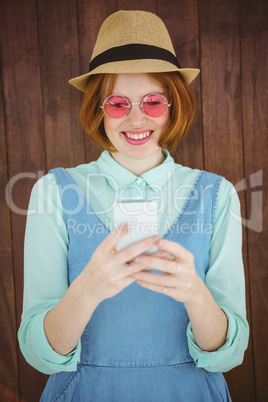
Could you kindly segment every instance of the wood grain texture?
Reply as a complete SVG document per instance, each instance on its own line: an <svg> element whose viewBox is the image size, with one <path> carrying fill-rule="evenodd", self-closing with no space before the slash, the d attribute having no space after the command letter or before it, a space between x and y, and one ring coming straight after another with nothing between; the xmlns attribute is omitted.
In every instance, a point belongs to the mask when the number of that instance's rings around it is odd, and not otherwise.
<svg viewBox="0 0 268 402"><path fill-rule="evenodd" d="M7 150L6 145L3 102L2 81L0 74L0 190L0 220L1 224L0 239L0 292L1 296L0 301L0 310L1 314L0 327L1 340L0 345L0 371L1 375L0 382L0 399L8 402L15 401L19 394L18 365L16 330L16 316L15 301L14 278L12 251L11 229L10 220L10 212L5 199L5 189L8 181L7 162L6 154Z"/></svg>
<svg viewBox="0 0 268 402"><path fill-rule="evenodd" d="M268 325L267 321L268 303L267 295L268 283L267 265L268 257L267 247L268 241L268 231L267 227L268 215L268 203L267 157L268 97L267 77L268 73L268 3L260 0L252 2L247 0L242 3L241 12L241 39L242 73L243 116L245 168L247 183L247 191L248 247L251 291L252 331L256 388L256 398L258 402L268 401L268 393L267 380L268 370L267 357L268 349L267 345Z"/></svg>
<svg viewBox="0 0 268 402"><path fill-rule="evenodd" d="M172 0L158 0L158 9L159 15L165 23L171 37L177 57L182 68L199 68L199 57L198 16L198 7L197 0L183 0L179 2L175 2ZM172 155L174 158L175 162L194 168L203 169L204 165L203 160L203 146L201 112L202 108L201 102L200 83L200 77L199 75L191 85L197 97L197 106L196 121L193 127L191 128L186 137L181 140L176 150Z"/></svg>
<svg viewBox="0 0 268 402"><path fill-rule="evenodd" d="M44 170L45 166L44 141L40 83L35 1L30 0L22 2L5 0L1 2L1 22L0 27L3 86L5 109L5 126L7 142L8 179L14 178L18 174L26 173L27 177L16 181L13 188L12 197L15 206L23 211L15 212L13 207L11 214L11 227L13 250L15 294L17 317L17 326L19 325L22 308L23 278L23 248L26 214L30 192L35 179L29 179L29 172L34 174L39 170ZM20 396L22 400L33 401L38 400L45 381L43 376L27 364L21 354L19 354L19 374Z"/></svg>
<svg viewBox="0 0 268 402"><path fill-rule="evenodd" d="M80 101L81 97L79 91L74 91L72 86L68 84L68 80L79 74L79 61L76 0L37 0L37 6L39 41L40 61L42 88L43 114L45 137L47 156L47 166L48 170L53 167L71 167L83 163L85 158L84 147L84 139L78 118L80 107Z"/></svg>
<svg viewBox="0 0 268 402"><path fill-rule="evenodd" d="M229 180L234 183L243 177L242 121L241 114L241 89L240 66L239 29L239 14L238 1L225 0L212 2L209 0L205 0L199 3L200 21L201 65L203 107L203 124L205 149L206 169L225 176Z"/></svg>
<svg viewBox="0 0 268 402"><path fill-rule="evenodd" d="M0 105L0 218L2 231L0 237L1 268L0 275L1 342L0 346L1 362L0 400L8 401L35 402L39 399L47 378L28 365L17 348L17 333L22 307L23 279L23 247L26 213L31 189L35 181L52 167L59 166L69 167L97 159L101 152L87 137L80 127L79 112L82 94L66 82L71 78L87 72L90 56L101 24L106 17L118 9L138 9L156 12L165 22L172 38L180 64L184 67L201 67L201 74L192 85L197 94L199 113L196 125L181 142L173 155L175 161L194 168L204 169L223 175L239 188L243 223L243 252L246 276L247 308L251 331L249 347L243 364L225 375L234 402L266 401L268 397L266 382L268 369L267 364L267 224L268 216L266 162L267 158L268 96L267 84L268 68L268 13L266 0L246 1L230 0L136 0L56 0L1 0L0 5L0 34L1 56ZM2 190L11 178L26 172L26 176L15 183L12 193L13 204L22 211L18 212L7 207Z"/></svg>
<svg viewBox="0 0 268 402"><path fill-rule="evenodd" d="M201 82L202 88L203 122L205 165L205 169L220 174L229 180L235 185L243 179L244 174L243 163L242 110L240 64L239 7L239 2L231 0L215 1L205 0L199 3L200 38L201 52ZM252 357L252 339L250 339L249 347L245 355L244 364L225 374L233 401L246 401L251 402L254 398L254 377ZM243 257L245 269L248 319L250 323L250 291L247 258L247 242L246 229L243 225ZM242 216L245 216L245 192L239 192Z"/></svg>
<svg viewBox="0 0 268 402"><path fill-rule="evenodd" d="M147 11L155 13L157 13L157 0L117 0L117 4L118 10L138 10Z"/></svg>
<svg viewBox="0 0 268 402"><path fill-rule="evenodd" d="M90 0L80 0L78 3L78 13L79 35L79 47L81 66L80 72L76 71L76 75L85 74L89 69L89 64L91 56L96 40L98 32L103 21L112 13L116 11L116 0L107 1L103 0L98 1ZM102 151L95 144L85 132L84 132L86 155L86 162L90 162L97 159L100 155ZM79 113L76 118L77 125L79 123ZM77 91L75 88L73 91Z"/></svg>

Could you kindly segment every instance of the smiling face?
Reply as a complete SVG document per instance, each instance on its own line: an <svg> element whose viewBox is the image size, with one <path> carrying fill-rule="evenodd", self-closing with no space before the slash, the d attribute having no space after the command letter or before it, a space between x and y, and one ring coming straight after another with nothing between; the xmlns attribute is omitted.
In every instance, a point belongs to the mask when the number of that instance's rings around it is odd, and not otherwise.
<svg viewBox="0 0 268 402"><path fill-rule="evenodd" d="M118 152L112 152L111 154L116 161L135 174L138 175L162 163L164 158L158 144L160 136L165 132L169 124L169 119L170 115L169 108L163 116L156 118L150 117L144 113L139 105L132 105L127 115L121 118L114 119L104 115L104 128L107 136ZM145 96L152 93L156 93L164 95L169 102L168 96L161 84L153 81L145 74L118 74L112 93L115 94L120 94L124 96L132 103L137 102L141 102ZM144 139L140 140L134 139L141 135L147 135ZM133 139L127 138L135 135Z"/></svg>

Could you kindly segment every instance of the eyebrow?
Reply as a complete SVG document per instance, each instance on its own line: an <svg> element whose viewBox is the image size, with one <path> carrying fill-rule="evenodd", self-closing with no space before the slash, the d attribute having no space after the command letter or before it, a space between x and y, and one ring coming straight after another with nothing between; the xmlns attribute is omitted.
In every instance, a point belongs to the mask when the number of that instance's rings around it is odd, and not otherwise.
<svg viewBox="0 0 268 402"><path fill-rule="evenodd" d="M166 92L150 92L146 94L141 96L140 97L141 100L145 98L147 96L151 94L157 94L165 96L167 96ZM110 95L117 95L115 94L121 95L128 99L129 99L128 96L115 92Z"/></svg>

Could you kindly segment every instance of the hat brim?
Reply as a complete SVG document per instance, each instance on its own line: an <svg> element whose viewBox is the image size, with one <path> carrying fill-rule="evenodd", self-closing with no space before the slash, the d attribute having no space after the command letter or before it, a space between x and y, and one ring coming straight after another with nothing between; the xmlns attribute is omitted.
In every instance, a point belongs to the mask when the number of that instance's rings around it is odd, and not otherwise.
<svg viewBox="0 0 268 402"><path fill-rule="evenodd" d="M147 59L140 59L138 60L129 60L116 62L112 62L104 64L87 73L73 78L68 81L71 85L83 92L85 92L89 76L97 74L106 74L113 73L111 74L128 73L146 73L169 72L178 71L184 78L189 85L200 73L200 69L190 68L184 68L180 69L173 64L163 60Z"/></svg>

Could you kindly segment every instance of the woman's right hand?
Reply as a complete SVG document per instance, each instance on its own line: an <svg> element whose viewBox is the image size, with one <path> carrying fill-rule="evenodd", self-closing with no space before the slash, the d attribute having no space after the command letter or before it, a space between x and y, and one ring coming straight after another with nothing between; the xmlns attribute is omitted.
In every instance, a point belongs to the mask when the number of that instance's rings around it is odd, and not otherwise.
<svg viewBox="0 0 268 402"><path fill-rule="evenodd" d="M114 231L111 232L95 251L90 260L82 272L71 284L58 304L46 314L44 321L44 326L47 338L53 349L60 354L66 355L72 351L76 346L84 330L94 311L101 301L114 296L136 280L129 268L128 262L132 260L154 245L153 238L160 239L160 236L153 236L136 243L119 252L116 251L116 243L128 232L122 230L122 225ZM160 250L153 254L158 255L163 252ZM134 270L138 273L136 265ZM143 269L141 264L140 270Z"/></svg>
<svg viewBox="0 0 268 402"><path fill-rule="evenodd" d="M116 245L127 233L128 229L128 225L122 225L109 234L103 242L97 247L90 260L80 275L81 282L83 287L82 293L87 299L94 300L94 304L98 304L105 299L110 298L121 292L125 288L131 284L136 280L131 271L129 262L139 255L143 253L154 245L154 243L161 238L157 235L149 237L130 246L119 252L116 251Z"/></svg>

